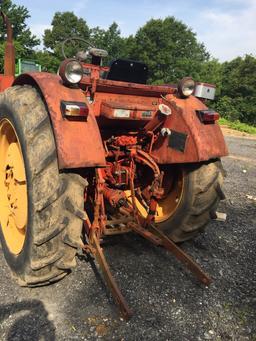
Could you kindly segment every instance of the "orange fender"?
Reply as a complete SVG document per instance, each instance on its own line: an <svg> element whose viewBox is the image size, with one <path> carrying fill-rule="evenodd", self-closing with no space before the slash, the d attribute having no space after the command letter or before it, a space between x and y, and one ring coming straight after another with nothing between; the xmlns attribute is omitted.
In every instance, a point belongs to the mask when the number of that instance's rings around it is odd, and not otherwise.
<svg viewBox="0 0 256 341"><path fill-rule="evenodd" d="M207 108L200 100L192 96L186 99L182 99L178 98L173 95L166 95L167 100L165 104L169 105L172 110L172 114L167 120L164 126L175 132L184 134L186 137L186 141L184 150L180 151L170 147L168 138L164 137L158 139L153 148L152 155L158 163L162 164L175 163L199 162L222 157L228 155L227 147L220 127L217 123L213 124L202 124L196 114L196 110L206 110Z"/></svg>
<svg viewBox="0 0 256 341"><path fill-rule="evenodd" d="M11 86L12 86L13 83L15 78L13 77L15 76L7 76L0 74L0 92L3 92L4 91Z"/></svg>
<svg viewBox="0 0 256 341"><path fill-rule="evenodd" d="M82 102L86 101L85 96L81 90L76 88L73 89L63 86L60 77L57 75L46 73L27 73L20 76L15 80L14 85L22 85L27 84L35 86L39 89L48 109L52 124L56 142L59 165L59 169L105 166L105 154L99 129L94 114L90 111L87 121L71 121L63 118L61 111L61 101Z"/></svg>

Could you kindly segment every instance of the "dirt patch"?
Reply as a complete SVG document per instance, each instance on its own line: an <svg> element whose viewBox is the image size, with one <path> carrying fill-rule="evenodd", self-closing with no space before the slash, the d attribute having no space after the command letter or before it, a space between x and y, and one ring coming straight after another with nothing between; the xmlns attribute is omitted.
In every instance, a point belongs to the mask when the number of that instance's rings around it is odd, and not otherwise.
<svg viewBox="0 0 256 341"><path fill-rule="evenodd" d="M221 126L221 129L223 133L225 136L229 136L241 138L242 137L248 139L256 140L256 135L253 135L243 132L229 128L226 126Z"/></svg>

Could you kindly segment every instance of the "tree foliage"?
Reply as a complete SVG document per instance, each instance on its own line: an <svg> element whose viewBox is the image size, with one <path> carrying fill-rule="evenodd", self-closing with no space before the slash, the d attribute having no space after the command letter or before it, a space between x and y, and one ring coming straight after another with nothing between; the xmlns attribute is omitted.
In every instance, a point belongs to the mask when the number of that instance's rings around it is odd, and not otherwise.
<svg viewBox="0 0 256 341"><path fill-rule="evenodd" d="M234 121L239 120L239 113L238 109L235 105L233 101L233 99L228 96L225 95L225 96L220 97L215 106L217 111L225 118L231 121Z"/></svg>
<svg viewBox="0 0 256 341"><path fill-rule="evenodd" d="M198 76L196 79L198 81L212 84L216 85L216 98L217 100L220 96L222 87L222 64L216 59L211 59L201 63L201 65Z"/></svg>
<svg viewBox="0 0 256 341"><path fill-rule="evenodd" d="M122 37L118 25L114 22L106 29L98 27L89 28L85 20L76 16L73 12L58 12L54 15L50 29L45 30L43 38L43 50L34 50L40 43L39 39L33 35L26 22L30 15L26 7L17 5L10 0L2 0L2 8L9 18L13 25L16 58L33 59L42 65L43 71L56 72L62 59L61 43L68 37L79 37L89 41L89 45L108 50L109 57L104 60L105 65L115 58L127 58L142 61L148 64L150 72L149 82L157 84L163 84L175 82L185 76L191 76L198 81L217 84L216 102L211 104L226 118L230 120L238 120L256 125L256 58L251 55L236 58L229 62L221 63L217 60L211 58L204 45L198 41L195 33L186 25L173 17L167 17L163 19L151 19L133 35L126 37ZM88 49L85 43L80 43L67 46L66 54L72 58L79 50ZM0 32L0 68L2 72L5 41L5 36L3 28Z"/></svg>
<svg viewBox="0 0 256 341"><path fill-rule="evenodd" d="M43 39L44 45L46 49L53 53L54 57L61 59L63 59L62 50L62 42L68 38L73 37L78 37L87 40L89 39L89 28L85 20L76 16L73 12L56 12L51 24L53 26L49 29L45 30ZM78 42L73 47L72 44L67 45L66 49L66 53L68 57L74 57L78 49L84 47L84 44Z"/></svg>
<svg viewBox="0 0 256 341"><path fill-rule="evenodd" d="M37 51L34 58L37 63L41 65L43 71L45 72L56 73L60 65L60 59L55 56L54 55L54 54L44 50L45 51Z"/></svg>
<svg viewBox="0 0 256 341"><path fill-rule="evenodd" d="M245 123L250 123L256 125L256 58L250 55L246 55L245 57L238 57L231 61L223 63L222 68L222 85L220 97L221 97L219 101L222 101L228 97L230 99L229 102L232 108L235 108L234 113L234 117Z"/></svg>
<svg viewBox="0 0 256 341"><path fill-rule="evenodd" d="M103 61L107 64L113 60L122 57L124 57L124 51L125 45L124 43L125 39L121 37L121 33L117 23L113 22L109 27L107 30L105 30L99 27L92 28L90 31L90 40L93 44L94 46L99 48L104 49L108 52L108 58Z"/></svg>
<svg viewBox="0 0 256 341"><path fill-rule="evenodd" d="M86 50L88 46L92 46L107 50L108 56L104 61L105 65L114 59L124 56L124 43L125 39L121 37L121 33L118 26L114 21L106 30L99 27L89 28L84 20L77 17L73 12L57 12L54 17L51 24L52 25L51 29L46 29L43 37L45 49L44 53L39 53L38 63L40 60L44 70L46 69L46 64L44 61L44 56L53 68L57 63L58 65L63 58L61 49L62 43L65 39L73 37L79 37L89 42L89 45L82 42L81 43L77 42L73 45L71 42L67 44L65 51L67 56L72 57L80 50ZM52 56L52 60L50 60Z"/></svg>
<svg viewBox="0 0 256 341"><path fill-rule="evenodd" d="M34 35L32 33L28 26L27 27L26 21L30 16L29 11L23 6L13 4L11 0L3 0L1 6L2 10L6 13L12 24L13 28L13 34L15 43L16 51L16 58L32 58L34 55L34 48L40 44L40 40ZM5 30L3 27L3 21L0 16L0 23L1 27L0 34L0 70L2 73L3 69L4 50L5 42Z"/></svg>
<svg viewBox="0 0 256 341"><path fill-rule="evenodd" d="M143 61L149 66L150 72L150 80L155 83L167 83L176 81L186 75L198 78L202 62L208 60L209 56L203 44L202 44L197 41L195 33L184 24L173 17L168 17L164 19L152 19L146 23L143 27L139 29L134 38L130 38L128 49L128 53L130 58Z"/></svg>

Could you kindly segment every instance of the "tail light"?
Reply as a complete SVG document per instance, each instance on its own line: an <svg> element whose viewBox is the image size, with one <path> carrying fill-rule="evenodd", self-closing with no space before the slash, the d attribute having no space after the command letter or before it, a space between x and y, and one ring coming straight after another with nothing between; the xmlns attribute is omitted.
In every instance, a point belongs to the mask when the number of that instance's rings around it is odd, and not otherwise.
<svg viewBox="0 0 256 341"><path fill-rule="evenodd" d="M220 116L218 113L212 110L197 110L197 115L201 122L205 124L214 124L215 122L215 121L219 120Z"/></svg>
<svg viewBox="0 0 256 341"><path fill-rule="evenodd" d="M89 114L89 110L88 106L84 103L72 102L64 102L64 100L61 104L61 108L62 114L65 118L77 120L84 119L82 120L87 120Z"/></svg>

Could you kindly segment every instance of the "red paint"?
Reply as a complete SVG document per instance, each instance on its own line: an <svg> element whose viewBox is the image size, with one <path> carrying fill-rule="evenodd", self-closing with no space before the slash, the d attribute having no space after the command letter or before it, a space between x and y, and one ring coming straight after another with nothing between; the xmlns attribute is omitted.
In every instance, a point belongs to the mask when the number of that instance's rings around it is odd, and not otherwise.
<svg viewBox="0 0 256 341"><path fill-rule="evenodd" d="M162 137L160 133L154 137L148 150L156 162L160 164L198 162L221 157L227 155L227 148L221 130L217 124L203 124L199 119L196 113L197 110L206 110L207 108L201 101L192 96L185 99L178 98L175 86L161 86L137 84L99 79L100 72L105 69L98 66L92 66L92 77L84 77L81 84L84 92L78 88L72 89L64 86L58 76L45 73L34 73L20 76L14 84L36 83L39 87L47 104L53 125L57 146L60 168L73 168L102 166L106 165L105 154L102 142L105 137L113 135L117 136L119 131L127 131L127 135L132 132L137 132L145 126L149 126L156 120L160 104L164 104L171 109L171 114L161 124L161 128L168 128L187 135L188 136L184 153L168 147L168 137ZM60 110L60 104L61 100L73 102L84 102L89 108L88 122L73 122L62 117ZM129 110L130 114L126 117L120 118L114 117L115 108ZM132 142L136 140L128 138L124 133L118 143L123 146L125 142ZM87 99L89 94L94 98L90 104ZM149 130L148 134L153 133ZM89 68L90 64L85 66Z"/></svg>
<svg viewBox="0 0 256 341"><path fill-rule="evenodd" d="M167 98L173 113L167 120L164 126L175 131L187 134L188 137L184 153L168 147L168 138L160 138L154 146L152 154L158 163L164 164L167 163L175 163L198 162L221 157L228 154L227 146L226 146L222 132L218 124L203 124L199 119L196 113L196 110L206 110L207 108L200 100L192 96L186 99L180 99L170 94Z"/></svg>
<svg viewBox="0 0 256 341"><path fill-rule="evenodd" d="M14 84L36 84L39 88L44 98L48 108L52 123L57 147L59 165L60 169L67 168L96 167L97 166L105 166L105 154L98 126L92 111L90 110L87 121L73 121L63 118L61 111L61 101L74 102L87 102L83 92L79 88L73 89L63 86L59 76L53 74L43 73L31 73L29 74L24 74L17 78Z"/></svg>
<svg viewBox="0 0 256 341"><path fill-rule="evenodd" d="M0 77L0 92L2 92L11 86L12 86L12 85L14 81L14 77L12 76L5 76L1 74Z"/></svg>

